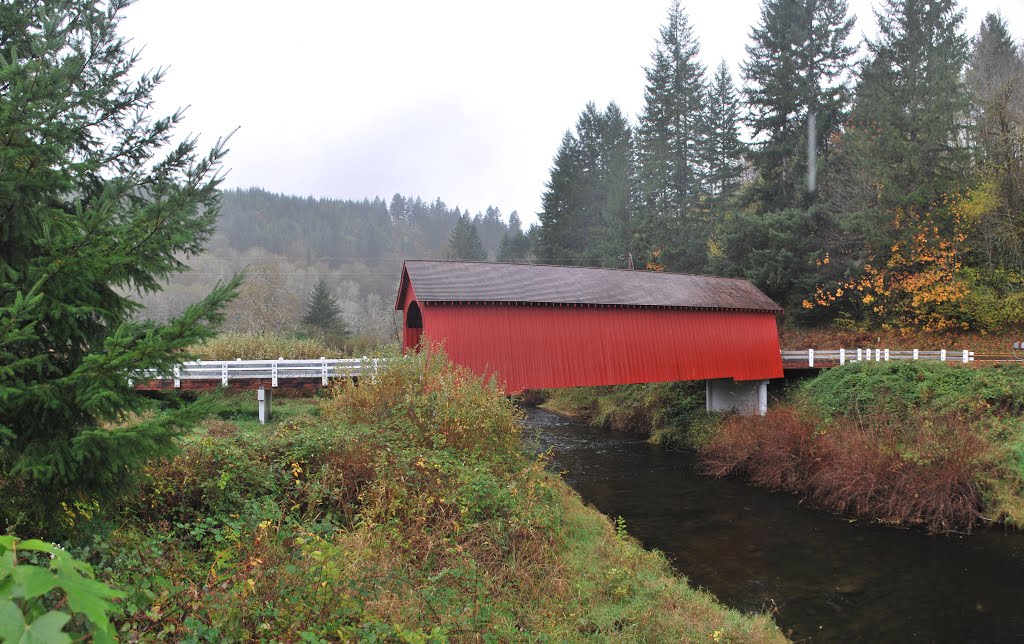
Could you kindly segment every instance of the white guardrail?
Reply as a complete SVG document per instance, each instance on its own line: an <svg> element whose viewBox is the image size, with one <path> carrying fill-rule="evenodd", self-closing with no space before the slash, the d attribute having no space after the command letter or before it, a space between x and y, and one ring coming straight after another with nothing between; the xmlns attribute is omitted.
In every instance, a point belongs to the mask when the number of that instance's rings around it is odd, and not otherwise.
<svg viewBox="0 0 1024 644"><path fill-rule="evenodd" d="M947 362L968 363L975 359L975 353L969 350L955 351L948 351L944 349L935 351L907 350L898 351L886 349L841 349L835 350L785 350L781 352L783 362L806 362L809 368L815 367L816 360L820 363L844 365L848 363L862 361L871 361L880 362L918 360Z"/></svg>
<svg viewBox="0 0 1024 644"><path fill-rule="evenodd" d="M326 358L299 360L284 359L272 360L249 360L207 361L203 360L183 363L173 368L174 388L181 388L181 381L196 380L219 380L222 386L228 386L231 380L252 379L269 379L272 387L278 387L280 380L320 378L322 385L327 386L329 378L345 378L361 376L365 370L377 371L378 359L362 358L330 359ZM165 378L154 370L139 371L135 379L140 380L156 380Z"/></svg>

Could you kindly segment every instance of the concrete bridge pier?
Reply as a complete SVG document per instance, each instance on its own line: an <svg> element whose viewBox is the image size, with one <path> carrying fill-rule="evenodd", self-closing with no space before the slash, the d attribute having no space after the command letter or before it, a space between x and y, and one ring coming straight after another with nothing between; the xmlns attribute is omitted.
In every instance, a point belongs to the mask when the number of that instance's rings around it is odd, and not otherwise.
<svg viewBox="0 0 1024 644"><path fill-rule="evenodd" d="M272 395L273 389L260 386L257 391L259 423L264 424L272 417Z"/></svg>
<svg viewBox="0 0 1024 644"><path fill-rule="evenodd" d="M711 411L733 411L743 415L764 415L767 411L767 390L768 380L752 381L736 381L727 378L723 379L706 379L706 410Z"/></svg>

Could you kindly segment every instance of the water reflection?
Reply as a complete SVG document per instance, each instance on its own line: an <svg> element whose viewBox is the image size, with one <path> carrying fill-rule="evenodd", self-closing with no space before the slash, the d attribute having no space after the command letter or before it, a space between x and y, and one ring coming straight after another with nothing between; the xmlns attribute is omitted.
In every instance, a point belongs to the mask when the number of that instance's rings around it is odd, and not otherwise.
<svg viewBox="0 0 1024 644"><path fill-rule="evenodd" d="M543 410L528 410L527 426L536 431L542 448L553 448L555 466L585 499L607 515L624 517L629 531L650 548L662 549L693 584L709 589L727 604L747 611L776 610L776 621L795 639L808 638L815 642L856 641L1024 642L1024 535L989 532L967 536L931 537L923 533L864 524L825 513L807 510L793 497L753 488L734 480L716 480L696 474L692 454L668 451L647 444L642 438L580 426Z"/></svg>

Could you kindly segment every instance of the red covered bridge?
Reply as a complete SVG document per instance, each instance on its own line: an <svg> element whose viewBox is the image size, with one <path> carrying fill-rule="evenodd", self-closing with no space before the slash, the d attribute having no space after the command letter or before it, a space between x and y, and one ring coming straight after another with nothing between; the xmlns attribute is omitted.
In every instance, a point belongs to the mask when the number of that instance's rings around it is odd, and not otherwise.
<svg viewBox="0 0 1024 644"><path fill-rule="evenodd" d="M642 271L475 262L408 260L404 264L396 305L404 317L403 350L415 349L422 337L443 342L451 359L482 375L495 374L508 393L530 389L690 380L708 380L708 408L765 409L767 379L783 377L776 322L780 307L746 280Z"/></svg>

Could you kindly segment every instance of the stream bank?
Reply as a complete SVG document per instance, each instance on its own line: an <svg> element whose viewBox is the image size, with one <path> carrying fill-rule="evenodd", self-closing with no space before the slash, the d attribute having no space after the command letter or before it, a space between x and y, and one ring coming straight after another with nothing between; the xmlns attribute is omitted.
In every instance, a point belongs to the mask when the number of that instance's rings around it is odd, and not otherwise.
<svg viewBox="0 0 1024 644"><path fill-rule="evenodd" d="M1018 642L1024 640L1024 617L1019 608L1024 586L1024 535L991 530L968 535L931 536L920 530L899 530L842 516L808 510L797 497L750 486L736 478L714 479L697 473L694 453L668 450L652 445L640 436L585 426L539 408L528 411L527 430L537 432L543 447L553 448L553 464L586 501L608 516L621 516L629 533L649 548L661 549L694 586L707 588L726 604L744 611L769 611L790 637L818 642L893 641L950 642Z"/></svg>

